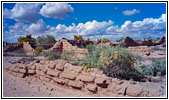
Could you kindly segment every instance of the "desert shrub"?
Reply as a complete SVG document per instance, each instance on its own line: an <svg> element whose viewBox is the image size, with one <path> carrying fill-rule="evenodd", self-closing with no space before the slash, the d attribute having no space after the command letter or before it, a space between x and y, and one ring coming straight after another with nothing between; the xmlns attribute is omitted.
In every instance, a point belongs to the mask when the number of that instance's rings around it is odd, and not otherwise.
<svg viewBox="0 0 169 100"><path fill-rule="evenodd" d="M146 75L158 76L156 75L162 76L166 75L166 60L165 59L161 59L163 60L159 60L152 63L154 64L148 66L142 65L139 70L140 72Z"/></svg>
<svg viewBox="0 0 169 100"><path fill-rule="evenodd" d="M114 47L106 46L101 45L96 49L91 52L88 56L80 61L79 62L78 64L83 66L85 70L86 69L89 68L94 67L98 68L104 71L105 74L111 77L115 77L121 79L128 79L139 80L144 76L134 68L134 64L138 59L139 61L139 57L132 54L128 53L126 49L119 46Z"/></svg>
<svg viewBox="0 0 169 100"><path fill-rule="evenodd" d="M35 52L39 54L40 53L44 50L44 47L43 47L39 45L35 48Z"/></svg>
<svg viewBox="0 0 169 100"><path fill-rule="evenodd" d="M31 35L26 35L26 37L19 37L18 40L19 44L22 44L24 42L29 42L31 44L36 44L36 39L34 37L33 39Z"/></svg>
<svg viewBox="0 0 169 100"><path fill-rule="evenodd" d="M52 44L56 43L56 41L54 37L50 35L45 35L47 36L39 36L37 37L37 41L41 44Z"/></svg>
<svg viewBox="0 0 169 100"><path fill-rule="evenodd" d="M75 51L73 50L69 50L71 51L63 51L61 55L61 58L66 60L71 63L72 62L78 60L78 58L75 54Z"/></svg>
<svg viewBox="0 0 169 100"><path fill-rule="evenodd" d="M79 40L83 40L82 36L81 35L79 36L74 36L74 40L76 41Z"/></svg>
<svg viewBox="0 0 169 100"><path fill-rule="evenodd" d="M43 51L39 54L46 57L47 57L48 60L55 60L60 58L60 55L55 52L51 50L47 50L49 51Z"/></svg>
<svg viewBox="0 0 169 100"><path fill-rule="evenodd" d="M110 42L110 40L106 38L103 38L101 41L101 43L105 43Z"/></svg>
<svg viewBox="0 0 169 100"><path fill-rule="evenodd" d="M116 42L122 42L124 38L125 37L121 37L118 41L117 39Z"/></svg>
<svg viewBox="0 0 169 100"><path fill-rule="evenodd" d="M93 52L96 48L97 47L93 44L90 44L86 46L86 48L88 51L88 53L92 53L92 50Z"/></svg>

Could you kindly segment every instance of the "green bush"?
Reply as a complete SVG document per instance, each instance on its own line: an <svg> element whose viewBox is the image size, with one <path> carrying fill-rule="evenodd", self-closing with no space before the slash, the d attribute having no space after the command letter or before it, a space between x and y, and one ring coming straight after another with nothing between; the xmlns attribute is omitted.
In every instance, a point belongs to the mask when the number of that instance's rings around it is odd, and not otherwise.
<svg viewBox="0 0 169 100"><path fill-rule="evenodd" d="M39 45L35 48L35 52L39 54L40 53L44 50L44 47L43 47Z"/></svg>
<svg viewBox="0 0 169 100"><path fill-rule="evenodd" d="M61 58L67 60L69 62L73 62L77 60L78 60L78 58L75 54L75 51L73 50L69 51L63 51L61 55Z"/></svg>
<svg viewBox="0 0 169 100"><path fill-rule="evenodd" d="M50 35L45 35L47 36L39 36L37 37L37 41L41 44L52 44L56 43L56 41L54 37Z"/></svg>
<svg viewBox="0 0 169 100"><path fill-rule="evenodd" d="M88 51L88 53L92 53L92 50L93 52L96 48L97 47L93 44L90 44L86 46L86 48Z"/></svg>
<svg viewBox="0 0 169 100"><path fill-rule="evenodd" d="M18 40L19 44L22 44L24 42L28 42L32 44L36 44L36 39L32 38L31 35L26 35L26 37L19 37Z"/></svg>
<svg viewBox="0 0 169 100"><path fill-rule="evenodd" d="M156 75L162 76L166 75L166 60L165 59L161 59L163 60L159 60L152 63L154 64L147 66L144 65L140 67L139 71L144 74L147 75L158 76Z"/></svg>
<svg viewBox="0 0 169 100"><path fill-rule="evenodd" d="M55 52L51 50L47 50L49 51L44 51L39 54L46 57L47 57L48 60L55 60L60 58L60 55L59 55Z"/></svg>
<svg viewBox="0 0 169 100"><path fill-rule="evenodd" d="M137 56L131 55L133 54L128 53L126 49L119 46L115 47L105 46L102 45L95 49L85 58L80 61L78 61L78 64L83 66L85 70L86 69L89 68L94 67L98 68L104 71L104 73L111 77L115 77L121 79L125 79L129 80L130 79L137 80L139 81L143 76L142 74L137 71L134 67L134 63L139 60L139 57Z"/></svg>
<svg viewBox="0 0 169 100"><path fill-rule="evenodd" d="M79 36L74 36L74 40L76 41L79 40L83 40L82 36L81 35Z"/></svg>
<svg viewBox="0 0 169 100"><path fill-rule="evenodd" d="M101 39L101 43L105 43L110 42L110 40L106 38L102 38L104 39Z"/></svg>

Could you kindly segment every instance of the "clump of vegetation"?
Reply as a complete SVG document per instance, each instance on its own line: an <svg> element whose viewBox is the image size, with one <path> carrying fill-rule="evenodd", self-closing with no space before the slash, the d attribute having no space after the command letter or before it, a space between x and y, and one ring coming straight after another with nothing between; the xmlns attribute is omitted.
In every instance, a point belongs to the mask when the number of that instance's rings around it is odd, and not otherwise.
<svg viewBox="0 0 169 100"><path fill-rule="evenodd" d="M37 41L41 44L52 44L56 43L56 41L54 37L50 35L45 35L47 36L39 36L37 37Z"/></svg>
<svg viewBox="0 0 169 100"><path fill-rule="evenodd" d="M44 49L45 48L39 45L35 48L35 52L38 54L40 54Z"/></svg>
<svg viewBox="0 0 169 100"><path fill-rule="evenodd" d="M116 42L122 42L124 38L125 37L121 37L118 41L117 39Z"/></svg>
<svg viewBox="0 0 169 100"><path fill-rule="evenodd" d="M81 35L77 36L74 36L74 40L76 41L80 40L84 40L83 39Z"/></svg>
<svg viewBox="0 0 169 100"><path fill-rule="evenodd" d="M49 51L43 51L39 54L46 57L47 57L48 60L55 60L60 58L60 55L55 52L51 50L47 50Z"/></svg>
<svg viewBox="0 0 169 100"><path fill-rule="evenodd" d="M29 42L31 44L36 44L36 39L34 37L33 39L31 35L26 35L26 37L22 37L18 38L19 45L20 44L22 44L24 42Z"/></svg>
<svg viewBox="0 0 169 100"><path fill-rule="evenodd" d="M110 42L110 40L106 38L103 38L101 41L101 43L105 43Z"/></svg>
<svg viewBox="0 0 169 100"><path fill-rule="evenodd" d="M162 76L166 75L166 60L165 59L161 59L163 60L154 61L152 65L146 66L144 65L140 67L139 71L144 74L147 75L158 76L156 75Z"/></svg>
<svg viewBox="0 0 169 100"><path fill-rule="evenodd" d="M78 58L75 54L75 51L73 50L69 51L63 51L61 55L61 58L66 60L71 63L77 60L78 60Z"/></svg>
<svg viewBox="0 0 169 100"><path fill-rule="evenodd" d="M88 56L80 61L78 61L78 64L83 66L84 69L91 68L91 67L95 67L100 69L104 71L104 73L111 77L115 77L121 79L128 79L126 80L132 79L138 81L144 76L134 68L134 63L139 60L139 57L137 56L131 55L133 54L128 53L126 49L119 46L115 47L113 47L101 45L97 49L91 50Z"/></svg>

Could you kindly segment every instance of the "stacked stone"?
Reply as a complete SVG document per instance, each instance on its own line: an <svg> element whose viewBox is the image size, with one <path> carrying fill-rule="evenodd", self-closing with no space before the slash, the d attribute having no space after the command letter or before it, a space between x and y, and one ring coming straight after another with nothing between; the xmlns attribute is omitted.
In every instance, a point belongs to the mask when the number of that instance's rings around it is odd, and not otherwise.
<svg viewBox="0 0 169 100"><path fill-rule="evenodd" d="M36 62L36 61L29 63L31 64L23 65L16 65L13 67L4 67L8 72L12 72L13 75L21 77L30 76L36 76L34 77L43 81L62 86L69 88L75 89L89 93L93 94L97 94L101 96L148 96L157 96L161 95L161 92L158 92L158 94L154 94L152 90L147 88L143 85L136 84L136 82L133 82L121 80L115 78L111 78L104 75L102 74L104 73L94 68L93 69L83 70L84 69L80 66L77 66L70 64L65 61L61 59L53 61L44 61Z"/></svg>
<svg viewBox="0 0 169 100"><path fill-rule="evenodd" d="M49 49L55 51L56 53L61 54L63 49L63 43L59 41L60 42L55 43L53 47Z"/></svg>

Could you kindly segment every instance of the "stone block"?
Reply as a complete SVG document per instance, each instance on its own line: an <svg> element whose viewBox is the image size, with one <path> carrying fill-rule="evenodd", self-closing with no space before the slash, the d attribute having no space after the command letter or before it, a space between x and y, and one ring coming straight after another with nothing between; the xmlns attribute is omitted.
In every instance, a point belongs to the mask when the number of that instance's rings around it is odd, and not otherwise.
<svg viewBox="0 0 169 100"><path fill-rule="evenodd" d="M14 67L13 71L17 73L19 72L19 68L18 67Z"/></svg>
<svg viewBox="0 0 169 100"><path fill-rule="evenodd" d="M56 83L61 84L63 85L68 83L69 82L63 79L55 78L52 79L56 82Z"/></svg>
<svg viewBox="0 0 169 100"><path fill-rule="evenodd" d="M130 96L138 97L143 90L143 88L141 86L137 85L130 85L127 89L126 94Z"/></svg>
<svg viewBox="0 0 169 100"><path fill-rule="evenodd" d="M79 75L77 78L77 79L82 81L85 82L94 82L95 77L84 75Z"/></svg>
<svg viewBox="0 0 169 100"><path fill-rule="evenodd" d="M88 84L87 87L88 90L95 93L96 91L97 93L97 86L93 84Z"/></svg>
<svg viewBox="0 0 169 100"><path fill-rule="evenodd" d="M19 72L22 73L26 73L26 70L24 69L19 69Z"/></svg>
<svg viewBox="0 0 169 100"><path fill-rule="evenodd" d="M68 86L70 86L77 89L81 89L83 87L83 83L74 81L69 81L68 84Z"/></svg>
<svg viewBox="0 0 169 100"><path fill-rule="evenodd" d="M49 70L48 69L47 74L51 76L58 77L60 73L59 71L53 70Z"/></svg>
<svg viewBox="0 0 169 100"><path fill-rule="evenodd" d="M103 78L96 78L95 81L96 84L109 84L113 81L112 80L111 78L105 78L107 77Z"/></svg>
<svg viewBox="0 0 169 100"><path fill-rule="evenodd" d="M68 73L62 72L60 75L61 78L70 79L71 80L75 80L77 75L70 73Z"/></svg>
<svg viewBox="0 0 169 100"><path fill-rule="evenodd" d="M48 68L55 69L56 65L57 64L52 64L48 65Z"/></svg>
<svg viewBox="0 0 169 100"><path fill-rule="evenodd" d="M28 74L36 74L36 71L31 69L29 69L28 72Z"/></svg>

